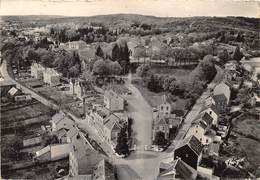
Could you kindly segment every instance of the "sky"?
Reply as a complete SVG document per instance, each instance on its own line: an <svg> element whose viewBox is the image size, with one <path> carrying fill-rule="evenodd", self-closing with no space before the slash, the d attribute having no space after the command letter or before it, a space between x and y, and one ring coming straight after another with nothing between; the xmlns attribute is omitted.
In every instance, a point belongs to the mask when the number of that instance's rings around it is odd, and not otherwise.
<svg viewBox="0 0 260 180"><path fill-rule="evenodd" d="M200 16L237 16L260 17L260 0L0 0L0 15L51 15L74 16L86 16L99 15L123 13L151 15L163 17L177 17Z"/></svg>

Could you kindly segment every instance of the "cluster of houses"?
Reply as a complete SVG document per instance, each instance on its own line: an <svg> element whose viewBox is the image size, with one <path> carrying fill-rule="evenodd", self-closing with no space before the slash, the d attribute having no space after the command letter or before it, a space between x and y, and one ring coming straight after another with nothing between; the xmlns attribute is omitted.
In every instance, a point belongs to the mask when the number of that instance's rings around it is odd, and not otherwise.
<svg viewBox="0 0 260 180"><path fill-rule="evenodd" d="M112 148L116 148L118 135L122 128L126 127L128 122L128 118L126 114L124 113L125 105L125 100L118 94L112 90L107 90L104 94L104 103L102 104L95 104L89 108L87 112L86 111L85 119L88 123L90 125L96 128L100 136L111 145Z"/></svg>
<svg viewBox="0 0 260 180"><path fill-rule="evenodd" d="M61 74L57 72L54 68L46 68L41 65L42 64L37 63L33 63L31 66L31 76L37 79L43 80L44 82L45 83L51 86L55 86L60 84L60 82Z"/></svg>
<svg viewBox="0 0 260 180"><path fill-rule="evenodd" d="M7 91L7 97L11 100L16 103L21 103L25 102L27 103L31 101L32 101L32 97L31 94L25 93L24 94L21 90L17 89L15 85L14 85L10 87L9 87ZM3 92L2 96L4 94Z"/></svg>
<svg viewBox="0 0 260 180"><path fill-rule="evenodd" d="M54 161L65 158L69 158L69 174L63 178L68 179L79 179L96 180L115 179L113 167L108 163L107 159L104 155L97 152L90 143L85 135L77 126L74 121L67 116L63 112L59 112L52 117L51 122L51 126L50 133L57 137L58 143L49 145L40 150L35 153L34 160L36 161L45 162Z"/></svg>
<svg viewBox="0 0 260 180"><path fill-rule="evenodd" d="M206 98L203 105L200 110L199 114L195 117L192 123L190 128L186 134L184 140L179 143L175 149L174 154L174 160L166 163L162 162L160 168L160 173L158 178L163 180L164 179L174 178L189 179L195 179L199 176L209 179L218 179L220 178L214 175L214 166L208 164L205 159L208 157L213 157L213 159L219 155L219 148L223 138L227 135L229 128L229 123L227 122L220 121L221 114L225 113L230 109L228 108L230 101L231 91L231 87L226 83L224 79L221 83L217 84L212 91L210 96Z"/></svg>

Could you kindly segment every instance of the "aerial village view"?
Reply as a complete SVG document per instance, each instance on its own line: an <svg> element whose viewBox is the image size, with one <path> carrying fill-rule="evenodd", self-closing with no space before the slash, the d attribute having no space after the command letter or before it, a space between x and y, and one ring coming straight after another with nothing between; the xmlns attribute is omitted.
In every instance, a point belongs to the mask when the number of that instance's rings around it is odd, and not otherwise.
<svg viewBox="0 0 260 180"><path fill-rule="evenodd" d="M169 1L136 0L142 7L120 0L119 6L127 11L116 11L114 6L111 11L95 10L96 14L76 14L102 4L106 7L113 0L73 1L62 2L56 1L34 1L2 0L1 4L0 33L0 53L1 131L1 179L84 180L171 180L176 179L199 180L243 179L256 179L260 176L260 62L259 11L259 4L255 3L232 2L242 7L233 13L232 6L224 15L214 14L218 3L209 1L215 5L210 7L204 15L202 9L208 9L200 4L198 14L180 15L170 14L171 8ZM156 7L153 14L139 12L138 9L145 8L147 3ZM74 14L67 12L65 7L75 8ZM17 6L17 11L8 11L13 6ZM156 13L164 10L168 15ZM59 14L59 8L65 14ZM137 11L129 11L135 7ZM234 4L227 3L227 7Z"/></svg>

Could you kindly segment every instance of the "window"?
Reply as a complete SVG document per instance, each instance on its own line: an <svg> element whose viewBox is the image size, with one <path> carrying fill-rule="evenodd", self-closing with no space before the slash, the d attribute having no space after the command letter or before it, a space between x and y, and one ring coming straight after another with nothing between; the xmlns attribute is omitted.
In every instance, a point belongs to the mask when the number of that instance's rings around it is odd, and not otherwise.
<svg viewBox="0 0 260 180"><path fill-rule="evenodd" d="M168 112L169 107L167 105L166 109Z"/></svg>
<svg viewBox="0 0 260 180"><path fill-rule="evenodd" d="M197 133L198 133L197 129L196 132Z"/></svg>
<svg viewBox="0 0 260 180"><path fill-rule="evenodd" d="M209 114L212 115L212 111L210 111Z"/></svg>
<svg viewBox="0 0 260 180"><path fill-rule="evenodd" d="M202 140L202 138L200 138L200 143Z"/></svg>
<svg viewBox="0 0 260 180"><path fill-rule="evenodd" d="M208 143L208 139L206 139L206 143Z"/></svg>
<svg viewBox="0 0 260 180"><path fill-rule="evenodd" d="M163 106L161 106L161 110L163 110Z"/></svg>

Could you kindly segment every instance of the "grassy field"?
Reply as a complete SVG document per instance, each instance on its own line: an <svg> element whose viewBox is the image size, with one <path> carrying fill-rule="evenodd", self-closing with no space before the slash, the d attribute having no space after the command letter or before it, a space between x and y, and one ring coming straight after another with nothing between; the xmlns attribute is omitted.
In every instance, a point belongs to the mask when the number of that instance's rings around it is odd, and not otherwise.
<svg viewBox="0 0 260 180"><path fill-rule="evenodd" d="M260 125L259 123L260 119L256 117L252 116L244 116L232 122L233 126L233 133L238 137L233 140L236 144L235 148L239 151L243 153L246 157L251 166L257 171L254 173L260 176L260 168L259 170L260 164L260 155L259 157L260 151Z"/></svg>

